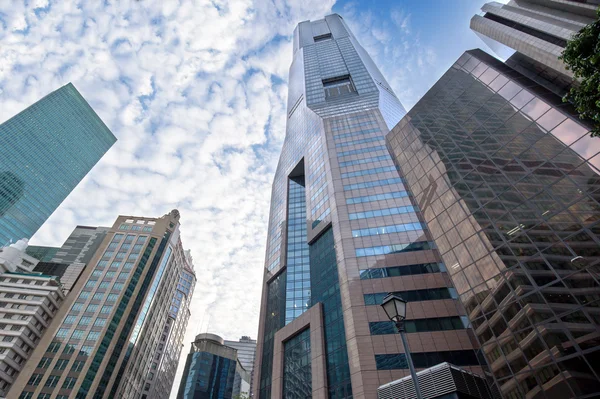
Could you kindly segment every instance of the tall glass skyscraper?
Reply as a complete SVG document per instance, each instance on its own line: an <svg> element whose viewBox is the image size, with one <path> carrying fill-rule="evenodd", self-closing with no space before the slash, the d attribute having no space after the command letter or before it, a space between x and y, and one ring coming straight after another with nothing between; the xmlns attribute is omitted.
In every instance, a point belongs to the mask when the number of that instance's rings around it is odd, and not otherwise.
<svg viewBox="0 0 600 399"><path fill-rule="evenodd" d="M504 398L552 399L557 398L597 398L600 394L600 157L600 139L589 137L590 125L580 119L560 98L507 65L479 50L470 50L460 58L387 136L390 149L425 218L472 324L489 368L488 376L493 380Z"/></svg>
<svg viewBox="0 0 600 399"><path fill-rule="evenodd" d="M330 15L321 20L301 22L294 32L293 61L290 69L286 136L273 184L261 310L253 389L255 398L375 398L377 387L408 374L404 349L394 328L379 305L387 292L397 292L408 301L408 338L416 368L425 368L446 360L480 373L472 336L443 263L417 207L398 174L385 144L385 135L405 114L405 110L378 69L339 15Z"/></svg>
<svg viewBox="0 0 600 399"><path fill-rule="evenodd" d="M183 298L195 282L189 257L182 248L179 227L180 213L175 210L159 218L120 216L109 230L69 295L33 352L9 392L8 397L25 399L36 398L145 398L166 397L173 382L175 365L178 361L183 340L183 330L189 316L189 297Z"/></svg>
<svg viewBox="0 0 600 399"><path fill-rule="evenodd" d="M45 97L0 125L0 246L24 238L31 238L40 227L106 152L116 141L115 137L72 84L69 83Z"/></svg>

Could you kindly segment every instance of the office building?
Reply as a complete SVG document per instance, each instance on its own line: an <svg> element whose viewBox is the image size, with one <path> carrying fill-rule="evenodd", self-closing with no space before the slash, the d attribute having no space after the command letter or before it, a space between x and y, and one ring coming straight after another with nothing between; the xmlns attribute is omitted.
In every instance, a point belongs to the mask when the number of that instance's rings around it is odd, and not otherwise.
<svg viewBox="0 0 600 399"><path fill-rule="evenodd" d="M600 393L599 361L600 287L598 276L600 254L600 139L589 137L590 126L583 121L557 96L481 50L472 50L465 53L440 79L387 136L388 146L424 217L467 313L488 364L487 375L494 381L504 398L578 398L597 397Z"/></svg>
<svg viewBox="0 0 600 399"><path fill-rule="evenodd" d="M597 0L510 0L507 5L496 2L486 3L482 8L482 15L475 15L471 20L470 26L497 55L502 58L514 69L559 95L564 95L573 82L573 75L559 58L569 39L582 28L596 19Z"/></svg>
<svg viewBox="0 0 600 399"><path fill-rule="evenodd" d="M21 240L16 243L0 249L0 307L0 397L5 397L23 366L38 343L63 302L65 298L57 278L30 272L38 261L25 253L26 245L26 240Z"/></svg>
<svg viewBox="0 0 600 399"><path fill-rule="evenodd" d="M153 360L159 349L183 265L178 259L181 246L179 227L180 213L175 210L159 218L119 216L94 254L49 328L51 332L41 339L8 395L25 399L41 397L102 398L140 398L147 379L153 372Z"/></svg>
<svg viewBox="0 0 600 399"><path fill-rule="evenodd" d="M172 298L167 320L162 330L161 338L150 367L151 371L146 377L141 399L163 399L169 396L173 385L178 364L183 346L183 342L189 319L191 315L190 308L192 296L196 282L196 277L193 268L193 261L189 250L184 250L179 244L175 254L175 261L181 265L181 272L175 293Z"/></svg>
<svg viewBox="0 0 600 399"><path fill-rule="evenodd" d="M6 245L24 238L31 238L40 227L106 152L117 140L71 83L53 92L0 125L0 245Z"/></svg>
<svg viewBox="0 0 600 399"><path fill-rule="evenodd" d="M33 270L33 271L58 277L62 285L65 292L69 292L76 283L82 272L93 256L104 239L110 229L105 227L77 226L60 248L36 246L28 246L27 253L41 260Z"/></svg>
<svg viewBox="0 0 600 399"><path fill-rule="evenodd" d="M396 292L408 300L408 342L417 368L427 368L445 360L477 373L482 373L474 349L476 341L465 323L464 313L426 226L386 148L385 136L405 114L405 110L378 69L339 15L333 14L321 20L301 22L294 31L292 64L290 68L286 135L273 184L253 389L255 398L376 398L378 387L408 374L404 350L396 330L379 305L388 292Z"/></svg>
<svg viewBox="0 0 600 399"><path fill-rule="evenodd" d="M234 383L236 375L244 380L245 386L249 386L248 380L249 376L245 371L238 359L237 350L225 345L225 341L218 335L207 333L197 335L188 354L177 397L179 399L229 399L233 398Z"/></svg>
<svg viewBox="0 0 600 399"><path fill-rule="evenodd" d="M251 392L252 388L251 384L253 376L253 372L256 349L256 340L251 339L249 336L243 336L237 341L224 340L225 345L233 348L237 350L237 358L245 370L250 376L250 385L247 390ZM233 396L239 395L241 393L244 380L238 374L234 382L234 387Z"/></svg>

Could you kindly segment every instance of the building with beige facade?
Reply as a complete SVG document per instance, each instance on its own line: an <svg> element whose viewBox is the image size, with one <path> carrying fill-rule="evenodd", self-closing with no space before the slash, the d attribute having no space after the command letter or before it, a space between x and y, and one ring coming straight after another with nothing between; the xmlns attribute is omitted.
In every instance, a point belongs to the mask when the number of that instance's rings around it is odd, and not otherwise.
<svg viewBox="0 0 600 399"><path fill-rule="evenodd" d="M9 392L9 397L25 399L34 398L140 398L152 392L143 390L148 382L158 378L161 361L178 362L178 352L165 359L160 348L177 288L185 264L181 261L183 254L180 237L180 213L175 209L168 214L158 218L119 216L109 229L63 305L48 328L49 332L41 339ZM182 340L182 335L174 336ZM188 317L189 313L181 312Z"/></svg>

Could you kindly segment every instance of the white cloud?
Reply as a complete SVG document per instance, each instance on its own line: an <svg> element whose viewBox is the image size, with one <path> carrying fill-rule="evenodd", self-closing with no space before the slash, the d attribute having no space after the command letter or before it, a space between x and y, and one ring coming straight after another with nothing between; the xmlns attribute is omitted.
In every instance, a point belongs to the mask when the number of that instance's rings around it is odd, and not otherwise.
<svg viewBox="0 0 600 399"><path fill-rule="evenodd" d="M0 2L0 123L53 90L72 81L119 140L32 239L35 244L60 245L76 225L111 225L118 214L160 216L177 207L181 212L183 245L192 250L198 279L183 356L195 334L204 329L210 320L209 330L232 340L242 335L256 336L272 176L285 132L286 79L292 51L290 36L297 21L320 18L330 12L335 0L267 1L165 1L157 0L104 2L39 0L35 2Z"/></svg>

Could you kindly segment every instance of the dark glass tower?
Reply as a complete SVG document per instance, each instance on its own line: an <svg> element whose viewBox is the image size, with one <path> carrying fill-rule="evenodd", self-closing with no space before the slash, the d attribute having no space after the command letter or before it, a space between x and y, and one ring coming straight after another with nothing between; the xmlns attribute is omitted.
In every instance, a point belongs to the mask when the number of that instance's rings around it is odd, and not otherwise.
<svg viewBox="0 0 600 399"><path fill-rule="evenodd" d="M286 136L273 184L261 312L254 375L253 391L256 398L306 397L323 398L375 398L377 387L408 374L404 350L394 328L378 305L388 292L397 292L409 300L409 340L417 368L425 368L446 360L480 373L471 336L457 298L431 237L385 146L385 135L405 114L405 110L378 69L339 15L330 15L321 20L301 22L294 32L294 56L290 70Z"/></svg>
<svg viewBox="0 0 600 399"><path fill-rule="evenodd" d="M424 216L467 312L488 364L488 374L495 382L504 398L592 398L600 394L600 163L600 139L589 137L589 126L579 119L560 98L501 62L479 50L472 50L463 55L387 136L389 147Z"/></svg>
<svg viewBox="0 0 600 399"><path fill-rule="evenodd" d="M117 140L71 83L53 92L10 119L0 125L0 245L15 242L22 238L31 238L40 227L106 152Z"/></svg>

